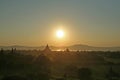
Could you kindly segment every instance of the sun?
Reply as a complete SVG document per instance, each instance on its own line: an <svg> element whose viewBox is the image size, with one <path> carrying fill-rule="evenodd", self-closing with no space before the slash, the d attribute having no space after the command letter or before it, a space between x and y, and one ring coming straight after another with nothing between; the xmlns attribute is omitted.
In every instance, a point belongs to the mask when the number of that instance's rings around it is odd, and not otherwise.
<svg viewBox="0 0 120 80"><path fill-rule="evenodd" d="M62 30L57 30L56 32L56 36L59 38L63 38L64 36L64 31Z"/></svg>

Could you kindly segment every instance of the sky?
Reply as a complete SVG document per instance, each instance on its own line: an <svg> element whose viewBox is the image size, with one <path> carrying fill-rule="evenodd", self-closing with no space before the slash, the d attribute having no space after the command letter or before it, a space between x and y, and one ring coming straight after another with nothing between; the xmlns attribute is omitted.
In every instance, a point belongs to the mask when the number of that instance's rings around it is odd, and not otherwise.
<svg viewBox="0 0 120 80"><path fill-rule="evenodd" d="M95 46L120 46L120 0L0 0L0 46L16 45L37 46L46 45L46 44L58 46L64 46L76 44L83 44ZM65 31L65 35L63 39L58 39L55 35L55 31L59 29L59 28Z"/></svg>

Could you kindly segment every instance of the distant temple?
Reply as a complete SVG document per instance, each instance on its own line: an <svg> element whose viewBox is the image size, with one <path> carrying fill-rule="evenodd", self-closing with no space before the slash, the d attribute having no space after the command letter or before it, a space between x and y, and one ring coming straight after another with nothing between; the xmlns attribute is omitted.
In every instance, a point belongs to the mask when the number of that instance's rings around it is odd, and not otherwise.
<svg viewBox="0 0 120 80"><path fill-rule="evenodd" d="M69 52L70 52L70 50L68 48L64 51Z"/></svg>
<svg viewBox="0 0 120 80"><path fill-rule="evenodd" d="M48 43L43 51L44 52L51 52L51 50L48 45Z"/></svg>

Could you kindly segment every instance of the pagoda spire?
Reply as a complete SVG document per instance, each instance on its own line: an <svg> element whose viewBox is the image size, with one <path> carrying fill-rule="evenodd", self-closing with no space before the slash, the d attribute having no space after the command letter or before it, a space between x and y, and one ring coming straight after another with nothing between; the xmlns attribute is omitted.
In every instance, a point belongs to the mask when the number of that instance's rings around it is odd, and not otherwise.
<svg viewBox="0 0 120 80"><path fill-rule="evenodd" d="M48 43L43 51L46 52L51 52L51 50L48 45Z"/></svg>

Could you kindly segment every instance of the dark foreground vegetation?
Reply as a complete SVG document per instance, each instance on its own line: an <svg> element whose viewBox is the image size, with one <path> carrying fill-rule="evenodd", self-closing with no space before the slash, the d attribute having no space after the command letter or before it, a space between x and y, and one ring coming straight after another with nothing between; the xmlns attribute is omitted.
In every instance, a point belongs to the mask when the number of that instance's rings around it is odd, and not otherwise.
<svg viewBox="0 0 120 80"><path fill-rule="evenodd" d="M100 51L69 51L68 49L65 51L57 51L43 50L45 51L31 50L30 51L11 49L13 50L5 50L1 49L0 54L0 80L120 80L120 52L118 51L113 52L107 51L106 52Z"/></svg>

